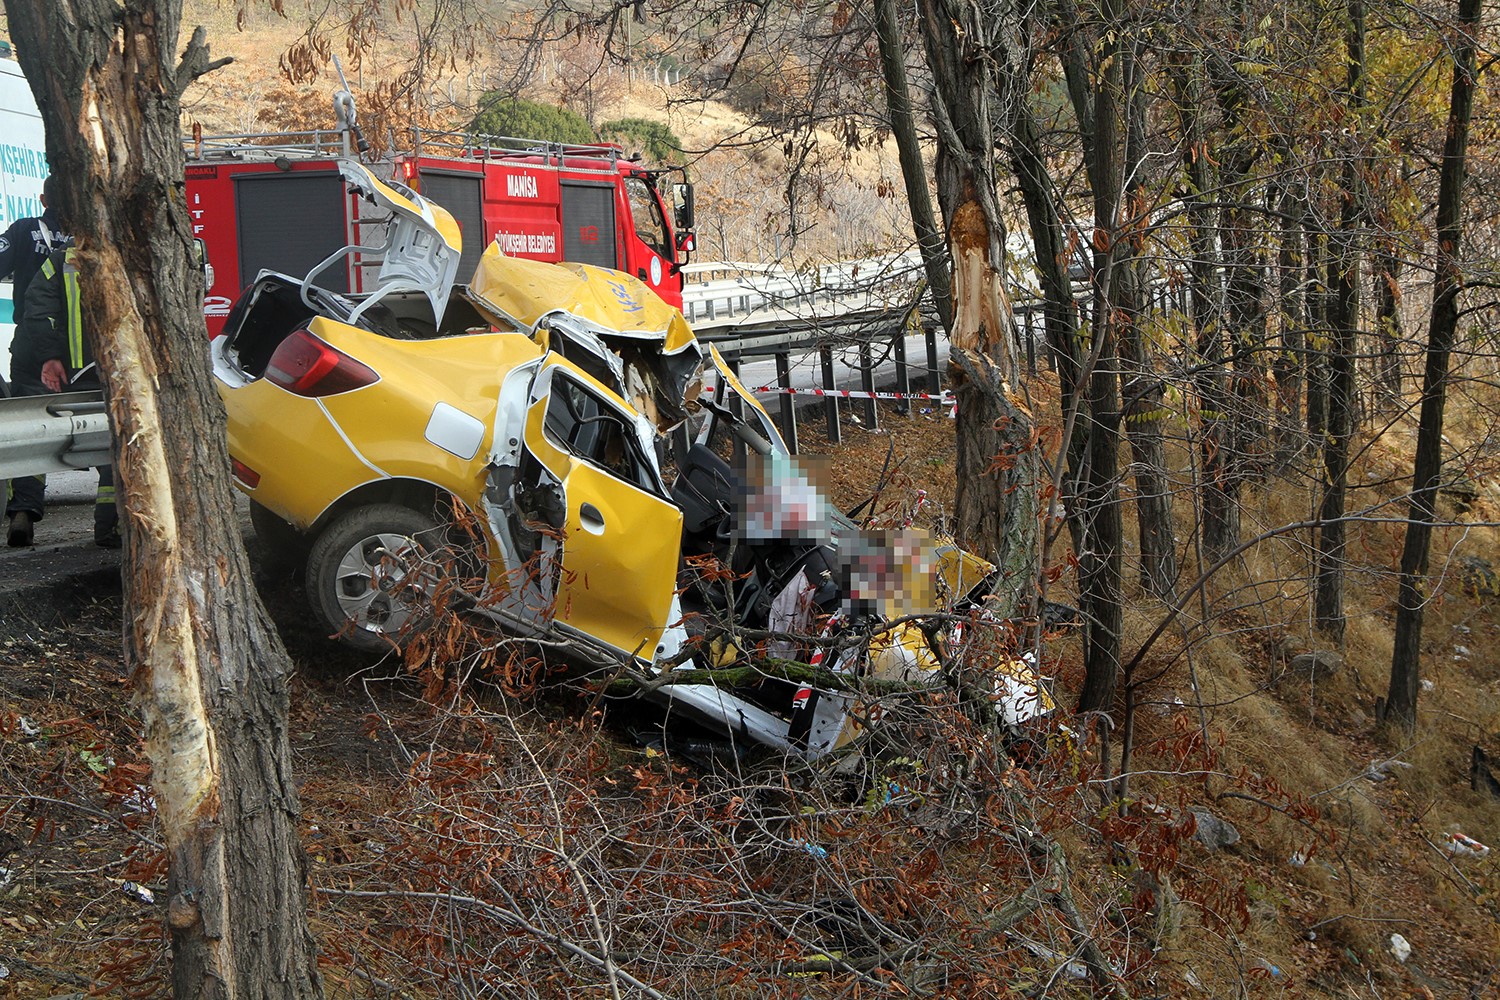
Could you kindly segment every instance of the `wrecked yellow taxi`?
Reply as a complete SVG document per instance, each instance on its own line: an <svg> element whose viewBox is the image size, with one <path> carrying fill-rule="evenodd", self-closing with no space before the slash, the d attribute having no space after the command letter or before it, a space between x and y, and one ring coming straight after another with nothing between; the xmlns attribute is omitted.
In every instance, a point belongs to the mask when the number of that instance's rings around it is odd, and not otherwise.
<svg viewBox="0 0 1500 1000"><path fill-rule="evenodd" d="M819 635L876 622L874 652L856 662L841 655L826 668L855 675L874 667L888 676L931 674L937 662L926 633L909 626L883 630L856 582L861 556L890 563L892 549L837 512L804 479L767 413L713 351L708 359L682 316L630 275L586 265L542 263L507 257L491 245L467 284L459 284L460 229L443 207L350 161L340 168L349 191L390 213L381 246L346 246L300 277L264 271L239 298L211 347L215 380L228 415L228 441L236 484L248 497L261 541L304 560L308 603L327 632L362 650L390 651L423 619L434 594L459 573L476 581L465 605L516 635L554 639L580 659L658 669L695 667L691 609L732 626L784 636L781 653L816 658ZM747 690L684 682L659 686L654 698L735 738L811 756L826 754L851 740L867 717L852 694L800 684L758 684ZM917 576L949 577L947 608L982 596L987 565L948 554L922 564ZM1053 708L1038 677L1029 670L1007 716L1025 721ZM722 558L731 586L682 584L685 558ZM354 259L367 279L363 294L330 291L318 279ZM707 360L714 387L687 413Z"/></svg>

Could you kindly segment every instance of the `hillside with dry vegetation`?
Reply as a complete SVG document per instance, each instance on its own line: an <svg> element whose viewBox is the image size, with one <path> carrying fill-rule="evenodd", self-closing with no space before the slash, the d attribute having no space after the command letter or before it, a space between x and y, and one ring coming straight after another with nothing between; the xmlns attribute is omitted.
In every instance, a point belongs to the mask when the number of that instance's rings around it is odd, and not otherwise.
<svg viewBox="0 0 1500 1000"><path fill-rule="evenodd" d="M1125 402L1090 410L1067 385L1067 355L1094 327L1074 315L1076 341L1036 334L1034 368L1006 396L1034 422L1030 445L1045 463L1042 589L1067 611L1083 605L1084 514L1070 449L1077 426L1157 427L1179 570L1166 594L1145 585L1140 529L1124 523L1119 684L1106 712L1075 714L1087 656L1076 620L966 621L979 638L935 691L864 690L881 721L852 753L806 763L661 716L606 672L585 673L540 645L509 640L451 612L400 657L359 658L309 628L298 575L261 553L256 579L297 664L290 721L323 989L335 997L1097 997L1500 998L1500 401L1490 314L1467 315L1448 398L1443 480L1426 592L1419 716L1411 736L1383 719L1417 429L1422 350L1409 334L1389 380L1372 372L1386 341L1362 332L1347 478L1342 622L1331 631L1315 609L1328 433L1308 431L1285 352L1253 369L1235 342L1235 415L1200 394L1213 360L1179 314L1139 308L1152 384ZM110 591L68 605L63 625L44 608L0 622L0 996L163 996L170 908L147 768L120 658L121 597ZM880 128L842 133L833 120L791 139L685 83L613 69L566 99L591 122L644 117L672 128L698 185L702 259L803 261L864 256L911 243L894 147ZM184 126L236 133L331 123L332 70L294 55L306 26L256 8L239 24L236 4L192 0L186 20L207 26L214 54L236 59L188 92ZM827 459L827 489L843 510L876 496L874 516L943 533L954 528L956 424L949 408L882 408L879 428L848 424L838 445L803 421L803 449ZM457 57L415 91L406 73L416 41L399 20L345 68L369 128L462 127L485 92L512 86L515 61ZM1204 498L1220 430L1236 418L1258 422L1266 441L1237 472L1239 538L1222 559L1204 549ZM993 667L1035 648L1060 709L1024 728L994 726ZM542 100L573 84L597 41L551 51L516 94ZM1405 293L1371 330L1424 329L1432 268L1387 277ZM1138 501L1140 454L1115 438L1119 505ZM1283 335L1293 323L1275 311L1312 292L1269 288L1261 326ZM1193 235L1168 224L1120 244L1183 247ZM765 668L754 641L709 650L736 667ZM1116 304L1091 270L1078 295L1103 316ZM1193 281L1181 257L1157 276L1174 293ZM1328 349L1330 323L1310 324L1303 355ZM1327 204L1341 205L1337 170L1321 164ZM1060 173L1083 173L1081 159L1047 148ZM1315 285L1331 273L1327 259L1298 260ZM1482 177L1490 178L1494 136L1483 136ZM1204 210L1187 195L1163 218ZM1101 261L1112 251L1102 226L1091 238ZM1031 97L1061 101L1056 78ZM1412 186L1413 219L1431 191ZM1008 187L1006 211L1028 217ZM1270 236L1255 264L1270 272Z"/></svg>

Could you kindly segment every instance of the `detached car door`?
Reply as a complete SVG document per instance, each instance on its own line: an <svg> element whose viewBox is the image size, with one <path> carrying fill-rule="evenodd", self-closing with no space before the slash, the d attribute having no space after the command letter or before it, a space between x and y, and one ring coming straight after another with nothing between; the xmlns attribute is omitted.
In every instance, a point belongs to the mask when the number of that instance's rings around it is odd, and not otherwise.
<svg viewBox="0 0 1500 1000"><path fill-rule="evenodd" d="M531 386L523 437L523 453L518 486L549 493L547 527L556 537L551 559L557 565L543 574L556 596L550 611L552 626L560 632L577 632L618 651L652 660L671 613L681 541L682 513L668 498L651 447L648 429L642 430L640 418L595 380L553 354L543 364Z"/></svg>

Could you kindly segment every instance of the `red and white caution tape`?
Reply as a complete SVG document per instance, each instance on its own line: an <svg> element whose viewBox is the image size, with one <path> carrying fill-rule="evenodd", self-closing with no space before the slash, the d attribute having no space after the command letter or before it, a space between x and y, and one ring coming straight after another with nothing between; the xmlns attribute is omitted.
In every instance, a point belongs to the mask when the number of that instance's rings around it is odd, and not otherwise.
<svg viewBox="0 0 1500 1000"><path fill-rule="evenodd" d="M775 386L761 386L749 391L758 394L776 394L799 395L854 399L898 400L929 400L944 405L950 405L956 401L951 392L931 393L896 393L810 388L795 388Z"/></svg>

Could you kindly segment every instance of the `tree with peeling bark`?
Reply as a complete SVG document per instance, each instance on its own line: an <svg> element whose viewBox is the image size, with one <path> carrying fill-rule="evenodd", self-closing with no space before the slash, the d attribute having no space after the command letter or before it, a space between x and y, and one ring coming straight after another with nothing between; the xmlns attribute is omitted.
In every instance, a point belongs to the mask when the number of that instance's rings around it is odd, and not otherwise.
<svg viewBox="0 0 1500 1000"><path fill-rule="evenodd" d="M935 174L952 267L952 323L950 333L950 373L957 401L956 526L960 542L991 559L1002 571L1001 606L1006 612L1023 610L1033 600L1038 569L1040 456L1033 440L1033 419L1021 385L1013 315L1005 287L1005 222L999 207L995 171L996 126L1015 106L1026 83L1020 67L1021 44L1016 34L1019 19L1009 0L921 0L918 17L933 83L932 107L937 126Z"/></svg>
<svg viewBox="0 0 1500 1000"><path fill-rule="evenodd" d="M144 725L156 807L169 861L167 919L175 997L311 997L321 995L313 940L307 927L304 864L296 829L299 811L287 730L289 660L256 592L234 513L222 413L208 369L205 326L200 312L201 276L194 266L179 136L180 97L191 81L214 68L201 30L178 54L181 0L7 0L10 31L45 122L49 165L61 183L61 212L79 241L85 316L108 399L123 517L124 647Z"/></svg>

